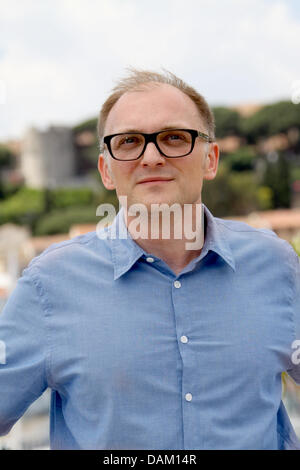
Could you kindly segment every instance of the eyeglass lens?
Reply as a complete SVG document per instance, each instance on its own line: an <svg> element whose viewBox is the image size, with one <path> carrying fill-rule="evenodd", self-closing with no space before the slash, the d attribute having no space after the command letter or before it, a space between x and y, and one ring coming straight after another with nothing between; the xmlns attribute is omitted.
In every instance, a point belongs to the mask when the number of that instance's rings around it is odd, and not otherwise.
<svg viewBox="0 0 300 470"><path fill-rule="evenodd" d="M192 137L189 132L180 130L169 130L160 132L157 136L156 139L157 144L161 152L167 156L174 157L182 156L190 152L192 145ZM122 134L115 136L111 139L111 149L115 158L122 160L129 160L138 158L143 150L145 143L145 139L142 134L134 133L130 133L126 134Z"/></svg>

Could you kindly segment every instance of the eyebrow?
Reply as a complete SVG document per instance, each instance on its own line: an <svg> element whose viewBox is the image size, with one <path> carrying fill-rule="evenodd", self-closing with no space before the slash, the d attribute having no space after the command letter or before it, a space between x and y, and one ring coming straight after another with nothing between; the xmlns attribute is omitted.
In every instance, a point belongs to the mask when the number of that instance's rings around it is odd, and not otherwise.
<svg viewBox="0 0 300 470"><path fill-rule="evenodd" d="M166 125L168 126L164 126L163 128L153 132L158 132L163 131L175 129L188 129L188 127L186 127L183 125ZM126 129L116 132L121 134L124 133L143 133L143 131L142 130L138 130L134 128L124 128Z"/></svg>

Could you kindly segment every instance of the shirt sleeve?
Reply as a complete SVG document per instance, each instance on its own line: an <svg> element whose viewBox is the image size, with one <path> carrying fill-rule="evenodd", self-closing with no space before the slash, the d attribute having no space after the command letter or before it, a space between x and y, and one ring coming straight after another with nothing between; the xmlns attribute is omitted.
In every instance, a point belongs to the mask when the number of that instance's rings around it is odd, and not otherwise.
<svg viewBox="0 0 300 470"><path fill-rule="evenodd" d="M294 328L295 336L293 341L291 345L291 367L287 371L293 380L298 384L300 384L300 261L298 256L294 253L294 268L293 291L293 304L294 324Z"/></svg>
<svg viewBox="0 0 300 470"><path fill-rule="evenodd" d="M46 331L44 314L40 300L40 294L37 283L31 278L28 267L23 273L0 315L0 435L7 434L15 423L24 413L31 403L41 395L48 386L46 375Z"/></svg>

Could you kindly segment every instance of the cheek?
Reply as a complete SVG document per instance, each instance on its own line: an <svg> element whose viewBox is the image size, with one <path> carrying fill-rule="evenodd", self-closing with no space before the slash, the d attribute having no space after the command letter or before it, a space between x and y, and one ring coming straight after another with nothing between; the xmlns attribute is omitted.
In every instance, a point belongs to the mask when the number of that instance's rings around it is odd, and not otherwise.
<svg viewBox="0 0 300 470"><path fill-rule="evenodd" d="M121 163L115 162L113 162L111 168L113 178L117 188L126 188L132 179L132 175L134 170L134 165L131 163L119 162Z"/></svg>
<svg viewBox="0 0 300 470"><path fill-rule="evenodd" d="M198 194L202 190L203 178L204 171L203 168L203 162L199 160L199 162L191 164L186 167L186 171L182 174L183 182L184 187L186 192L192 195Z"/></svg>
<svg viewBox="0 0 300 470"><path fill-rule="evenodd" d="M185 164L181 167L181 171L182 177L187 183L187 180L189 184L193 185L198 183L199 184L203 176L203 162L200 158L195 161L191 159L190 161L186 160Z"/></svg>

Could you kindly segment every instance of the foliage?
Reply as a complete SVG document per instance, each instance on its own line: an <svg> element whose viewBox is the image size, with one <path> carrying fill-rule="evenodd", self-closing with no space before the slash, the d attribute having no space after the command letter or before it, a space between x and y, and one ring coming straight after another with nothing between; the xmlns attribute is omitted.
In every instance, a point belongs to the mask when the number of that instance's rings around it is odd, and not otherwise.
<svg viewBox="0 0 300 470"><path fill-rule="evenodd" d="M296 181L300 180L300 167L291 167L291 174L290 172L291 181Z"/></svg>
<svg viewBox="0 0 300 470"><path fill-rule="evenodd" d="M240 135L241 131L241 117L239 113L235 111L225 107L214 107L212 109L214 114L216 127L216 138L222 138L231 135Z"/></svg>
<svg viewBox="0 0 300 470"><path fill-rule="evenodd" d="M85 172L90 169L92 170L93 169L97 167L98 156L99 154L99 148L98 143L96 140L93 144L85 147L78 147L77 149L78 161L78 171L81 172Z"/></svg>
<svg viewBox="0 0 300 470"><path fill-rule="evenodd" d="M94 197L93 190L89 188L81 187L79 188L64 188L54 189L49 192L49 201L50 207L54 209L57 208L63 208L73 206L87 205L92 203Z"/></svg>
<svg viewBox="0 0 300 470"><path fill-rule="evenodd" d="M294 236L292 240L291 239L291 244L298 255L299 257L300 255L300 234L299 234L295 236Z"/></svg>
<svg viewBox="0 0 300 470"><path fill-rule="evenodd" d="M3 181L2 184L3 194L4 194L3 198L6 199L10 198L12 196L18 192L23 186L23 184L18 182L19 183L12 183L8 181Z"/></svg>
<svg viewBox="0 0 300 470"><path fill-rule="evenodd" d="M270 187L266 186L259 186L257 190L257 195L258 205L260 210L268 210L272 209L273 200L274 196L273 195L273 191Z"/></svg>
<svg viewBox="0 0 300 470"><path fill-rule="evenodd" d="M11 164L12 157L12 153L5 145L1 144L0 145L0 168L3 167L9 167Z"/></svg>
<svg viewBox="0 0 300 470"><path fill-rule="evenodd" d="M82 132L88 130L96 133L97 125L97 118L92 118L90 119L85 121L73 127L73 131L76 133Z"/></svg>
<svg viewBox="0 0 300 470"><path fill-rule="evenodd" d="M255 210L259 207L259 201L257 197L257 191L258 187L254 173L250 171L238 172L232 172L226 163L227 162L220 162L218 173L214 180L204 182L203 193L203 201L211 210L215 216L221 217L233 215L243 215Z"/></svg>
<svg viewBox="0 0 300 470"><path fill-rule="evenodd" d="M12 223L29 225L33 225L36 220L44 211L44 195L42 190L39 190L22 187L18 192L3 202L0 203L0 224L11 222Z"/></svg>
<svg viewBox="0 0 300 470"><path fill-rule="evenodd" d="M95 205L97 206L103 203L112 204L115 208L117 211L119 207L119 202L115 190L109 190L103 189L103 191L96 194L95 195L94 202L95 200Z"/></svg>
<svg viewBox="0 0 300 470"><path fill-rule="evenodd" d="M60 233L67 233L73 224L92 223L98 223L100 219L96 214L96 206L74 206L63 209L51 211L39 219L35 227L34 232L35 235L44 235Z"/></svg>
<svg viewBox="0 0 300 470"><path fill-rule="evenodd" d="M291 197L291 178L290 167L288 162L286 158L283 154L278 154L278 159L274 162L267 161L266 167L263 178L263 185L269 187L273 193L272 200L272 208L286 208L290 207Z"/></svg>
<svg viewBox="0 0 300 470"><path fill-rule="evenodd" d="M257 185L256 181L255 176L252 171L246 171L242 173L236 172L232 172L229 176L228 180L229 196L229 202L230 214L237 215L243 215L251 212L257 210L258 206L257 193Z"/></svg>
<svg viewBox="0 0 300 470"><path fill-rule="evenodd" d="M10 150L4 145L0 143L0 200L5 198L5 184L3 176L1 174L1 169L10 167L12 163L12 154Z"/></svg>
<svg viewBox="0 0 300 470"><path fill-rule="evenodd" d="M253 170L257 155L253 148L249 146L244 146L239 148L236 152L224 155L224 159L226 160L226 164L229 166L232 171L246 171Z"/></svg>
<svg viewBox="0 0 300 470"><path fill-rule="evenodd" d="M252 115L242 120L241 125L242 133L247 136L250 142L254 142L261 138L288 131L292 127L300 128L300 105L296 105L288 101L282 101L277 103L265 106Z"/></svg>
<svg viewBox="0 0 300 470"><path fill-rule="evenodd" d="M105 190L95 193L89 188L65 188L49 190L40 190L23 187L10 197L0 203L0 224L9 223L24 224L29 226L33 231L33 233L44 234L63 233L69 229L69 226L75 223L91 223L99 221L99 217L96 217L96 209L98 205L104 202L108 202L112 204L118 209L118 202L114 191L110 192Z"/></svg>

